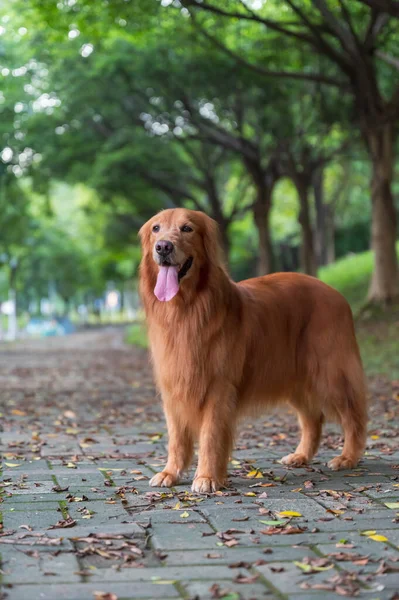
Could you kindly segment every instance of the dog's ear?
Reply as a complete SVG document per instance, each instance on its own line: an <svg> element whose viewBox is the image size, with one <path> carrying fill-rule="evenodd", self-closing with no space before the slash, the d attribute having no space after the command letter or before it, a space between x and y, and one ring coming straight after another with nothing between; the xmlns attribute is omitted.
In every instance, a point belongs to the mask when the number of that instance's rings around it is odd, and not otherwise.
<svg viewBox="0 0 399 600"><path fill-rule="evenodd" d="M144 250L147 246L147 243L145 243L149 240L150 230L150 221L147 221L140 229L138 233L139 238L141 242L142 247Z"/></svg>
<svg viewBox="0 0 399 600"><path fill-rule="evenodd" d="M205 252L209 261L216 262L220 264L224 264L224 260L222 248L221 243L221 239L219 227L216 221L206 215L203 215L203 240Z"/></svg>

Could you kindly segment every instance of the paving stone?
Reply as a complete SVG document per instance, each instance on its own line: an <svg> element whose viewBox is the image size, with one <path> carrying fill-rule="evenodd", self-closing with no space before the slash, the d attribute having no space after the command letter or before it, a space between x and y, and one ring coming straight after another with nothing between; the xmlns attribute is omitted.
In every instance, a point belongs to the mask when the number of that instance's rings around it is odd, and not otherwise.
<svg viewBox="0 0 399 600"><path fill-rule="evenodd" d="M117 571L111 568L96 569L92 574L90 578L90 582L99 581L122 581L127 580L133 582L139 581L160 580L187 581L201 580L218 581L222 579L228 580L236 577L240 573L248 577L251 574L244 568L234 569L221 565L210 565L206 567L188 565L186 566L154 567L141 569L137 568L122 568Z"/></svg>
<svg viewBox="0 0 399 600"><path fill-rule="evenodd" d="M2 571L3 569L2 582L5 583L24 584L28 583L37 584L62 583L73 582L77 583L81 581L81 576L77 573L81 570L76 557L72 552L62 552L54 556L49 552L40 552L40 556L28 556L20 551L8 550L3 556ZM56 547L52 549L53 554L56 549Z"/></svg>
<svg viewBox="0 0 399 600"><path fill-rule="evenodd" d="M161 584L142 582L135 582L133 590L131 584L127 582L123 583L114 582L110 583L104 583L64 584L32 585L19 585L10 589L3 585L4 592L7 593L7 600L93 600L95 590L115 594L119 600L133 600L156 599L165 600L169 598L178 598L181 596L173 584Z"/></svg>
<svg viewBox="0 0 399 600"><path fill-rule="evenodd" d="M232 597L242 600L259 600L264 599L274 600L278 598L271 593L267 586L261 583L243 584L232 583L231 580L218 580L216 583L222 592L223 590L228 598L230 593ZM187 584L183 584L188 598L197 598L200 600L210 600L216 597L211 590L212 582L200 581L202 582L194 582ZM236 593L236 597L232 595Z"/></svg>
<svg viewBox="0 0 399 600"><path fill-rule="evenodd" d="M202 533L214 533L213 529L207 524L198 523L192 524L188 523L183 526L178 527L173 524L160 524L153 527L152 543L155 548L164 550L171 549L186 549L209 548L216 548L216 543L220 540L213 535L211 536L202 537Z"/></svg>
<svg viewBox="0 0 399 600"><path fill-rule="evenodd" d="M150 512L145 512L137 513L134 515L136 519L142 522L150 519L152 524L165 523L170 523L179 526L194 522L197 523L207 523L207 522L201 513L195 510L187 509L183 507L177 510L154 510ZM187 512L189 516L185 516ZM180 517L184 514L184 518Z"/></svg>
<svg viewBox="0 0 399 600"><path fill-rule="evenodd" d="M322 582L337 573L336 569L332 569L327 572L322 572L309 575L305 574L297 567L293 564L280 562L269 565L254 566L254 570L260 573L264 579L270 583L275 589L284 594L288 594L299 593L301 583L306 582L312 585Z"/></svg>
<svg viewBox="0 0 399 600"><path fill-rule="evenodd" d="M30 497L24 496L22 497L10 498L7 503L1 507L2 513L11 512L24 512L29 515L33 508L35 512L42 511L56 511L60 506L58 501L51 500L45 501L45 496L40 497L32 496Z"/></svg>
<svg viewBox="0 0 399 600"><path fill-rule="evenodd" d="M163 561L166 566L187 565L206 565L207 569L209 565L220 564L228 565L237 563L242 561L252 563L261 560L270 563L282 561L287 561L300 560L305 556L318 556L311 549L304 547L296 547L288 546L274 547L273 550L264 545L248 547L242 547L241 545L232 548L218 547L211 550L197 550L169 551ZM264 550L269 551L264 554Z"/></svg>
<svg viewBox="0 0 399 600"><path fill-rule="evenodd" d="M329 600L338 596L329 592L298 587L302 581L318 583L331 576L332 572L306 575L292 563L341 551L355 552L380 561L359 565L337 562L337 569L347 569L358 576L371 576L372 589L360 594L360 598L388 600L396 589L398 573L374 576L381 561L399 556L399 523L393 523L396 511L386 508L384 502L398 502L399 455L381 454L380 449L394 443L394 427L378 412L373 414L373 428L378 428L380 438L377 443L369 439L368 454L355 471L331 472L324 463L339 452L331 448L339 439L330 427L318 456L307 468L288 468L280 463L282 456L293 451L299 436L293 413L280 413L242 426L233 461L229 465L229 487L222 493L199 497L197 504L190 488L198 456L180 484L171 490L151 488L136 470L148 478L165 466L167 438L161 406L155 397L145 355L140 351L122 346L122 332L107 332L91 332L58 339L27 342L10 356L0 348L1 407L6 431L2 441L4 452L13 452L9 444L20 442L15 460L8 455L4 461L20 465L6 469L12 485L4 488L2 508L5 530L16 529L15 533L0 537L4 591L8 594L7 600L92 600L94 590L115 593L119 600L158 598L211 598L213 582L244 600L261 598ZM277 512L291 509L302 514L290 522L307 528L303 534L289 535L259 533L269 526L259 522L273 519L259 510ZM77 561L75 548L123 548L128 540L144 552L127 569L119 555L88 554ZM47 529L63 517L57 509L60 501L78 523L69 529ZM43 442L40 460L31 460L32 422L39 430ZM34 370L34 377L6 379L6 364ZM378 543L360 534L368 528L386 536L390 542ZM229 549L215 533L229 530L238 543ZM31 380L38 382L35 395L25 401L23 391ZM337 498L321 493L322 489L351 493L353 498ZM254 583L242 584L233 581L239 573L251 577L260 574ZM9 417L9 407L18 404L27 416ZM244 476L253 466L265 473L260 480ZM68 493L89 498L86 502L68 503ZM79 509L84 507L95 512L90 519L83 519ZM79 541L94 534L109 537L95 542ZM47 538L63 538L59 546L45 545ZM350 542L354 549L336 548L341 539ZM68 492L54 493L55 478L60 487L69 487ZM32 533L18 527L22 524L35 525ZM65 411L74 411L75 419L68 422ZM332 509L345 511L336 517L327 511ZM131 489L117 496L118 487ZM141 378L138 387L131 387L136 378ZM68 428L77 429L77 433L64 433ZM67 467L68 460L76 464L76 468ZM161 434L161 440L151 440L152 436ZM273 484L269 487L255 487L260 484ZM175 580L176 584L156 583ZM182 508L173 510L178 501Z"/></svg>
<svg viewBox="0 0 399 600"><path fill-rule="evenodd" d="M23 496L27 495L34 496L40 500L44 496L49 494L54 496L54 493L52 489L55 485L54 481L51 480L47 481L43 481L39 487L36 486L34 482L28 481L24 482L20 485L8 485L5 489L6 493L10 493L14 496ZM6 477L3 478L6 480Z"/></svg>
<svg viewBox="0 0 399 600"><path fill-rule="evenodd" d="M119 535L117 534L129 535L135 538L144 538L146 534L144 529L135 522L131 522L125 523L115 522L104 524L97 524L91 523L91 519L87 521L82 520L81 524L71 528L58 529L48 530L45 532L48 537L61 537L71 539L90 536L92 534L110 534Z"/></svg>
<svg viewBox="0 0 399 600"><path fill-rule="evenodd" d="M53 525L63 518L61 513L55 510L43 511L36 511L33 503L30 511L19 511L9 512L5 511L3 514L3 523L5 529L18 529L23 525L27 525L33 528L34 531L45 530Z"/></svg>

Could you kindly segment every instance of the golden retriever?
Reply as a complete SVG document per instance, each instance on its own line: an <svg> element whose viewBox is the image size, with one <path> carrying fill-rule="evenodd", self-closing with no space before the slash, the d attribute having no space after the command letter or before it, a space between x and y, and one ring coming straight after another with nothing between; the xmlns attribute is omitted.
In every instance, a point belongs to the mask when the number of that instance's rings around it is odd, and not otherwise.
<svg viewBox="0 0 399 600"><path fill-rule="evenodd" d="M366 438L367 414L365 380L349 305L340 293L313 277L295 273L278 273L235 283L230 279L223 261L216 222L201 212L179 208L164 210L149 220L140 230L143 254L140 269L140 292L147 319L149 338L156 382L162 396L169 437L168 458L166 468L151 479L150 486L174 486L192 461L194 442L199 440L199 461L192 487L193 492L206 493L216 491L224 484L237 422L243 415L258 412L287 400L297 412L302 436L296 451L281 459L285 465L302 466L309 462L318 450L324 418L337 421L342 425L345 438L342 454L330 460L329 467L335 470L355 467L363 452Z"/></svg>

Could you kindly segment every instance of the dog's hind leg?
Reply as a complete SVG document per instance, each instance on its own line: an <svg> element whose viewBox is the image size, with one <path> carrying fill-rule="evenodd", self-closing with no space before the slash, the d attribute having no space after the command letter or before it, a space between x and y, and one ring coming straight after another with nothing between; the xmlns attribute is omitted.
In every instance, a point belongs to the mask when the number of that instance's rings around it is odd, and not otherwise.
<svg viewBox="0 0 399 600"><path fill-rule="evenodd" d="M301 429L301 439L299 444L294 453L289 454L282 458L281 462L286 465L298 467L305 465L311 460L316 453L319 447L322 430L323 420L323 415L315 409L313 413L308 409L299 409L295 407L298 412L298 418Z"/></svg>
<svg viewBox="0 0 399 600"><path fill-rule="evenodd" d="M367 422L368 420L366 394L363 379L363 373L358 373L358 377L353 377L353 371L350 378L348 374L342 375L340 389L341 395L339 401L336 402L335 408L339 416L344 435L344 443L342 454L331 460L328 465L332 470L349 469L354 468L357 464L363 453L365 447L367 435Z"/></svg>

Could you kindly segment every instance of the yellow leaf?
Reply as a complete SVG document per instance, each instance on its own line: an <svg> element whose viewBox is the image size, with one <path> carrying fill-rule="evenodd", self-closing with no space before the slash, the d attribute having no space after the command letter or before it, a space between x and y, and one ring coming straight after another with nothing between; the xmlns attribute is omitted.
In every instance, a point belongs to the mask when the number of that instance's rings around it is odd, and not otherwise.
<svg viewBox="0 0 399 600"><path fill-rule="evenodd" d="M179 501L178 501L174 507L173 506L173 510L179 510L181 507L181 505Z"/></svg>
<svg viewBox="0 0 399 600"><path fill-rule="evenodd" d="M67 428L66 431L67 434L69 434L73 435L78 433L78 429L74 428Z"/></svg>
<svg viewBox="0 0 399 600"><path fill-rule="evenodd" d="M373 539L374 541L381 542L387 542L388 540L388 538L382 535L376 534L368 536L370 538L368 539Z"/></svg>
<svg viewBox="0 0 399 600"><path fill-rule="evenodd" d="M345 512L344 510L334 509L329 509L326 511L335 515L339 515L344 513Z"/></svg>
<svg viewBox="0 0 399 600"><path fill-rule="evenodd" d="M75 468L73 469L77 468L76 464L72 462L70 462L66 464L67 468Z"/></svg>
<svg viewBox="0 0 399 600"><path fill-rule="evenodd" d="M251 497L256 497L256 493L252 492L248 492L243 495Z"/></svg>
<svg viewBox="0 0 399 600"><path fill-rule="evenodd" d="M386 502L385 504L388 508L396 510L397 509L399 509L399 502Z"/></svg>
<svg viewBox="0 0 399 600"><path fill-rule="evenodd" d="M241 466L241 463L237 460L233 459L232 461L231 459L231 464L235 466Z"/></svg>
<svg viewBox="0 0 399 600"><path fill-rule="evenodd" d="M182 518L187 518L189 517L189 513L186 511L180 514L181 519Z"/></svg>
<svg viewBox="0 0 399 600"><path fill-rule="evenodd" d="M251 471L245 475L249 478L261 478L263 477L262 472L257 469L255 469Z"/></svg>
<svg viewBox="0 0 399 600"><path fill-rule="evenodd" d="M376 534L376 530L368 530L361 532L361 535L364 536L369 536L374 535Z"/></svg>
<svg viewBox="0 0 399 600"><path fill-rule="evenodd" d="M293 489L290 491L295 492L299 492L303 489L300 487L298 488Z"/></svg>
<svg viewBox="0 0 399 600"><path fill-rule="evenodd" d="M377 440L381 437L378 435L372 435L370 436L372 440Z"/></svg>
<svg viewBox="0 0 399 600"><path fill-rule="evenodd" d="M13 409L12 411L11 409L11 414L18 416L26 416L26 412L22 410L17 409Z"/></svg>
<svg viewBox="0 0 399 600"><path fill-rule="evenodd" d="M288 511L282 511L278 513L279 516L286 517L301 517L302 515L301 513L294 511L286 510Z"/></svg>
<svg viewBox="0 0 399 600"><path fill-rule="evenodd" d="M4 464L8 467L12 468L14 467L18 467L22 464L18 463L11 463L5 462Z"/></svg>

